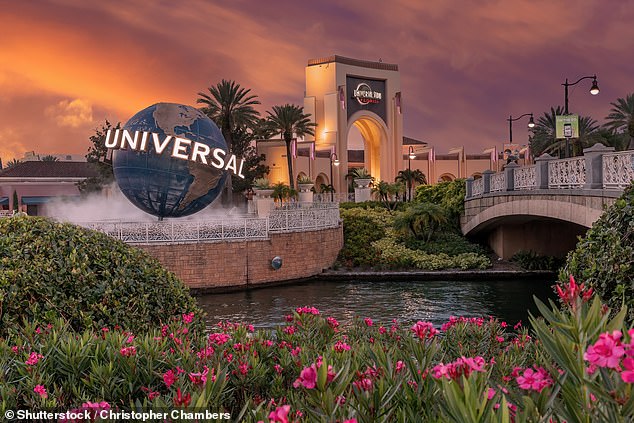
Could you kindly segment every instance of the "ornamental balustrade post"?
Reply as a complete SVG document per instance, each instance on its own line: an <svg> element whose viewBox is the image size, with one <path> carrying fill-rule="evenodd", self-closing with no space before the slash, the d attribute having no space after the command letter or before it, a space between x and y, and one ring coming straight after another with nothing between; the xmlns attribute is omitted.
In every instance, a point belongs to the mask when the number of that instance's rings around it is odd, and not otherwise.
<svg viewBox="0 0 634 423"><path fill-rule="evenodd" d="M504 169L505 179L505 191L514 191L514 173L515 169L521 167L517 164L512 162L508 164L507 164Z"/></svg>
<svg viewBox="0 0 634 423"><path fill-rule="evenodd" d="M551 156L547 153L545 153L535 159L536 173L536 189L549 189L549 162L556 159L555 157Z"/></svg>
<svg viewBox="0 0 634 423"><path fill-rule="evenodd" d="M586 181L584 185L584 189L601 189L603 186L603 155L615 151L614 147L608 147L600 143L596 143L591 147L583 150L584 156L586 163L585 162Z"/></svg>
<svg viewBox="0 0 634 423"><path fill-rule="evenodd" d="M472 177L468 177L466 180L466 192L465 199L468 199L472 197L473 195L473 184L474 178Z"/></svg>
<svg viewBox="0 0 634 423"><path fill-rule="evenodd" d="M482 172L483 184L483 194L486 194L491 192L491 176L496 172L492 172L494 171L486 169L488 170L486 170Z"/></svg>

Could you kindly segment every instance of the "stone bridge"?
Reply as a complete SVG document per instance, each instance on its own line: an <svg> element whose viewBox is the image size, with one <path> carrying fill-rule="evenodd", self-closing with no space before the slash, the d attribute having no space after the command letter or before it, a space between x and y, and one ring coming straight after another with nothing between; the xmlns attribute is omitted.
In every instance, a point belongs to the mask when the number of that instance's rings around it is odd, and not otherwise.
<svg viewBox="0 0 634 423"><path fill-rule="evenodd" d="M461 220L463 234L488 244L498 256L507 259L517 252L531 250L541 254L562 257L574 248L578 238L584 234L600 216L605 208L612 204L621 194L624 188L634 180L634 150L616 153L610 148L598 144L585 150L583 156L559 160L545 154L535 160L535 165L522 167L514 164L507 165L503 172L484 171L481 179L467 179L467 193L465 199L465 210Z"/></svg>

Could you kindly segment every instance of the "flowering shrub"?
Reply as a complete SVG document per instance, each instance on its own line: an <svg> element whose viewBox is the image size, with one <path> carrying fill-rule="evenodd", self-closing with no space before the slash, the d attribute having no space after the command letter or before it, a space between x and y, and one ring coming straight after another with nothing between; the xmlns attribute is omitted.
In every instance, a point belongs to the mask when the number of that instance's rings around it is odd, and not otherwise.
<svg viewBox="0 0 634 423"><path fill-rule="evenodd" d="M30 325L8 330L8 335L0 340L0 414L9 409L89 410L94 417L101 409L182 408L188 410L206 408L229 413L234 421L295 422L451 421L455 422L568 421L632 421L634 404L631 393L634 380L634 329L623 328L624 309L613 318L593 294L573 280L559 292L564 301L562 309L537 302L543 318L530 319L535 332L491 318L453 317L439 329L424 321L402 325L398 321L384 322L359 317L347 328L313 307L299 307L286 317L286 323L274 331L256 331L249 325L223 322L207 333L197 330L192 315L174 317L170 323L144 333L131 333L115 327L77 333L61 322L44 327Z"/></svg>

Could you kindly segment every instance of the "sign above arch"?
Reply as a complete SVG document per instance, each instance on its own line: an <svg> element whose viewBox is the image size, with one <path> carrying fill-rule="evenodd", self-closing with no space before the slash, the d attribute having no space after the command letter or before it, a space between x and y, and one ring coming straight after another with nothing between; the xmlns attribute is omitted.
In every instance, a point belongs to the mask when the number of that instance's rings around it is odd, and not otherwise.
<svg viewBox="0 0 634 423"><path fill-rule="evenodd" d="M387 123L386 110L386 84L385 80L377 80L346 75L346 91L348 99L347 104L347 116L348 120L355 113L361 110L365 110L373 112L382 119L384 123Z"/></svg>

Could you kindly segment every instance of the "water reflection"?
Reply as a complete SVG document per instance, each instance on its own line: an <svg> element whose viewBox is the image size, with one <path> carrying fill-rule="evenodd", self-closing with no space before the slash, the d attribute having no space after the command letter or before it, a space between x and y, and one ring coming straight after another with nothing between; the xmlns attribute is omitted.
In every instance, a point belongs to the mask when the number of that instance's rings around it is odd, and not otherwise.
<svg viewBox="0 0 634 423"><path fill-rule="evenodd" d="M436 281L380 282L357 281L353 282L337 282L315 281L292 285L265 288L226 294L211 294L198 297L199 304L208 314L207 322L210 326L221 320L248 322L257 327L268 328L284 323L284 315L289 314L295 307L308 305L316 307L325 314L336 318L344 324L350 322L355 316L368 317L386 324L395 318L404 323L410 323L419 320L431 321L438 326L447 321L451 315L460 316L494 316L513 324L520 320L527 323L529 310L537 315L533 295L544 301L554 296L550 287L552 280L515 281L477 282Z"/></svg>

